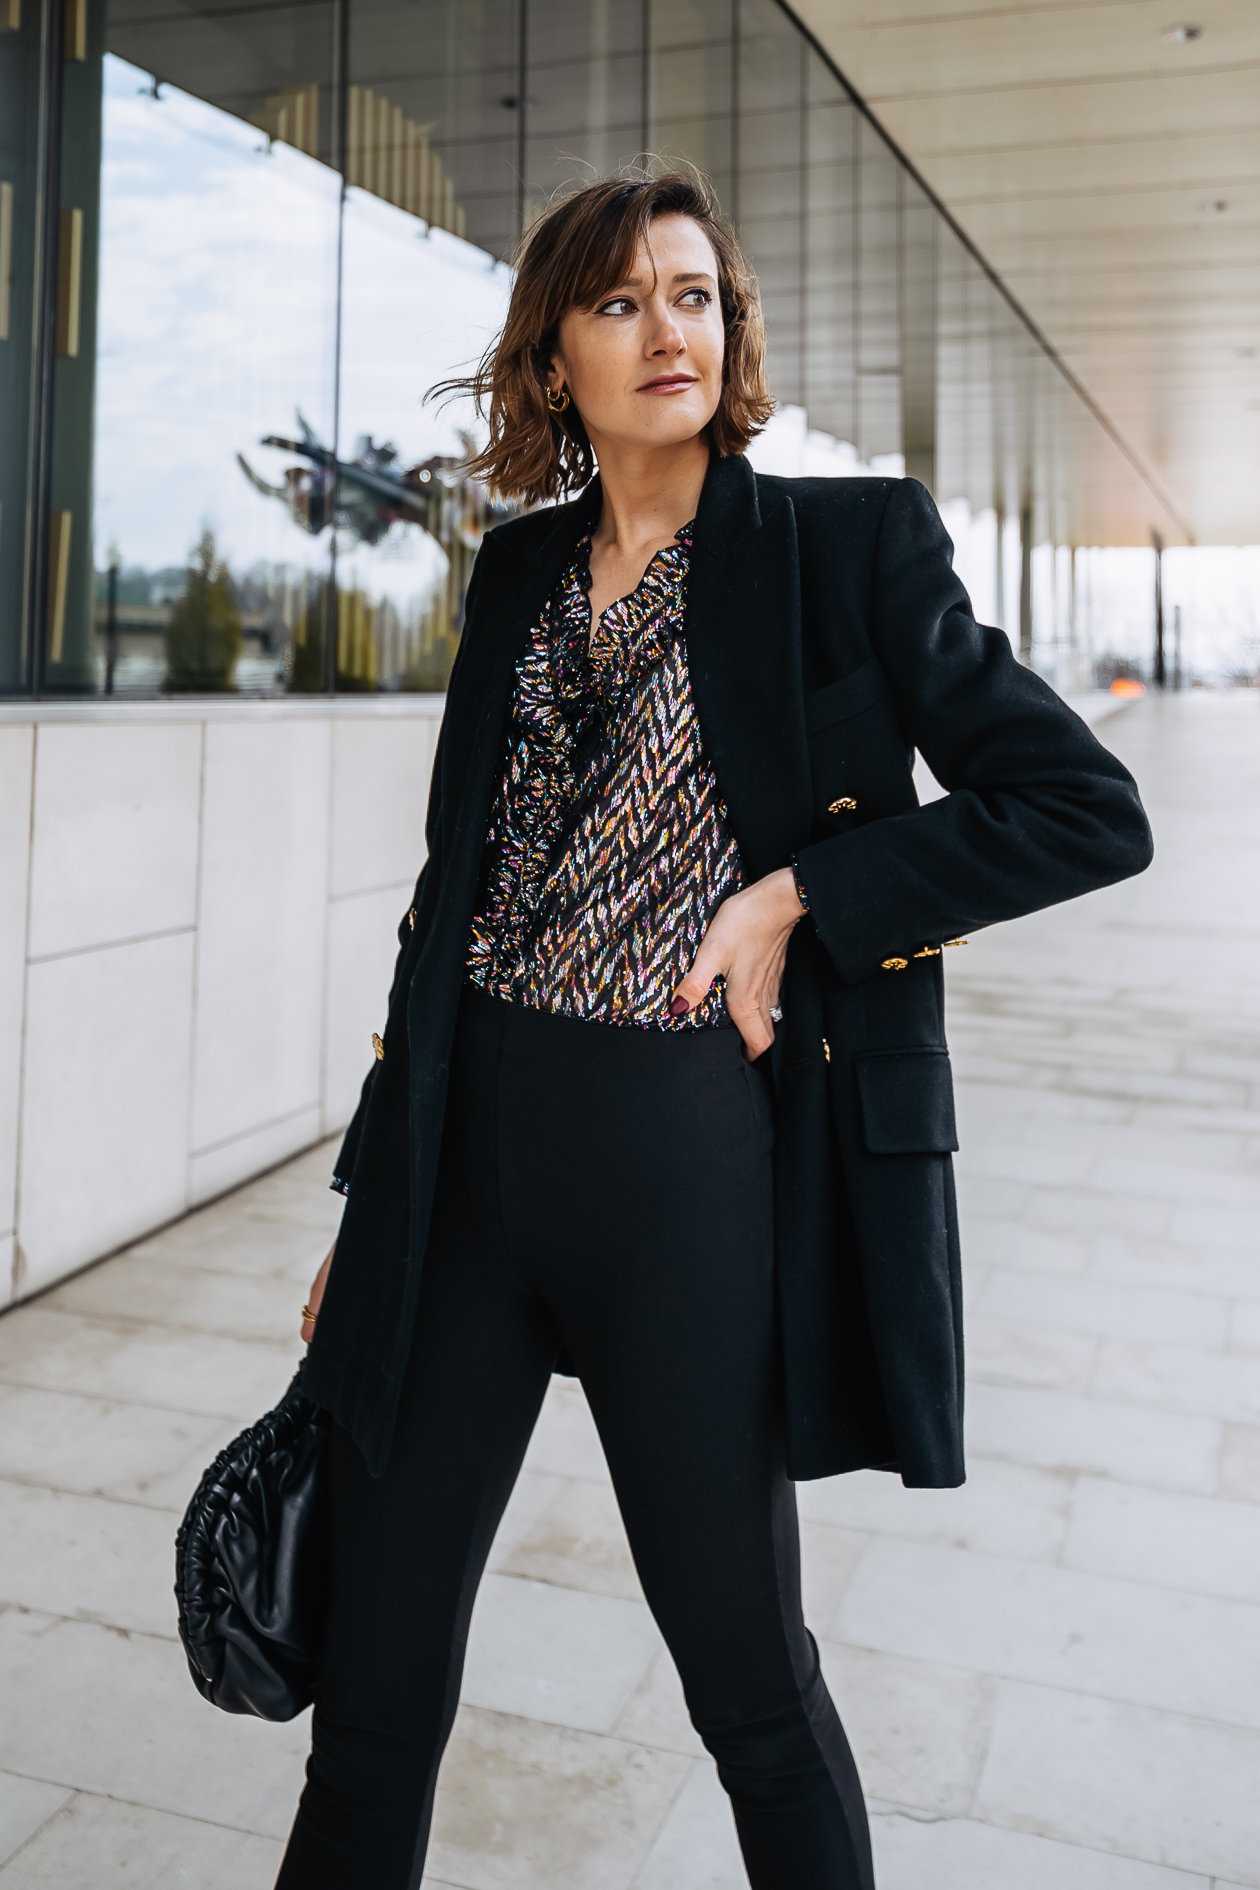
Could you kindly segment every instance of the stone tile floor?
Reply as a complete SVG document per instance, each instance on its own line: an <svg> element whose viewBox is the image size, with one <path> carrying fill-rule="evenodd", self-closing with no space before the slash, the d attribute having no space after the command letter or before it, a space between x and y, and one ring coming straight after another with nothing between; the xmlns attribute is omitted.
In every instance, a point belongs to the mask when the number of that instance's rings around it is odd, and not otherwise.
<svg viewBox="0 0 1260 1890"><path fill-rule="evenodd" d="M910 1492L874 1473L800 1488L808 1611L873 1804L880 1890L1205 1890L1260 1886L1260 1125L1260 695L1145 701L1103 731L1140 777L1160 844L1157 866L1142 880L976 939L947 966L964 1151L959 1163L969 1295L971 1477L961 1492ZM306 1721L278 1728L218 1716L194 1695L175 1636L170 1541L204 1462L283 1387L297 1352L293 1316L338 1217L321 1148L0 1320L0 1890L263 1890L271 1883L299 1785ZM581 1391L555 1383L479 1600L460 1721L443 1771L428 1883L476 1890L737 1890L744 1883L727 1811L641 1597Z"/></svg>

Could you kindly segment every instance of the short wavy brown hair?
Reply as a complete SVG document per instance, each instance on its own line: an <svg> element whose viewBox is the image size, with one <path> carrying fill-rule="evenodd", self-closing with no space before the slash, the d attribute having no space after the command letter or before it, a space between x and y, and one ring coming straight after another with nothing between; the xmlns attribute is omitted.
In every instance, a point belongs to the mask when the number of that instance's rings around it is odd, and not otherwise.
<svg viewBox="0 0 1260 1890"><path fill-rule="evenodd" d="M671 213L691 217L703 228L714 250L726 339L722 394L708 431L713 449L722 457L741 453L769 419L774 406L765 382L765 330L756 280L706 178L701 173L674 169L656 175L632 174L592 182L555 201L530 228L514 255L515 278L505 325L471 377L441 383L434 394L471 393L489 424L489 442L468 467L498 495L532 503L556 499L587 484L595 471L593 450L574 404L557 415L548 407L546 378L562 318L572 308L593 308L631 273L634 258L654 218Z"/></svg>

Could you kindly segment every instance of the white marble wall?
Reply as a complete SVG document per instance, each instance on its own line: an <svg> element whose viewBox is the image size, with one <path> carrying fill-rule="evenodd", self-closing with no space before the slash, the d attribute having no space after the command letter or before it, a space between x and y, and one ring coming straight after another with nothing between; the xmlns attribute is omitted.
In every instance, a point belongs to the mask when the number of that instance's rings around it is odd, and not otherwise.
<svg viewBox="0 0 1260 1890"><path fill-rule="evenodd" d="M400 920L424 857L423 827L440 698L389 698L330 702L11 705L0 711L0 1304L25 1297L340 1128L352 1112L383 1015Z"/></svg>

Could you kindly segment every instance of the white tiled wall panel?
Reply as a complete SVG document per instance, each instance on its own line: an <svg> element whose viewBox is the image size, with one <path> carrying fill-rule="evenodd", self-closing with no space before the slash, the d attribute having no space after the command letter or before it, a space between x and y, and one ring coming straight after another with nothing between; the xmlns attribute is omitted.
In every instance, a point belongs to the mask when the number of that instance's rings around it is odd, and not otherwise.
<svg viewBox="0 0 1260 1890"><path fill-rule="evenodd" d="M57 705L19 712L0 704L0 1303L28 1295L345 1126L371 1058L371 1033L382 1026L400 921L424 858L423 828L440 702L391 699L335 704L216 702Z"/></svg>
<svg viewBox="0 0 1260 1890"><path fill-rule="evenodd" d="M0 729L0 1240L11 1234L14 1226L25 964L32 769L35 730L28 725ZM11 1239L0 1275L0 1305L13 1293Z"/></svg>
<svg viewBox="0 0 1260 1890"><path fill-rule="evenodd" d="M409 884L332 903L329 914L326 1091L326 1107L329 1123L347 1122L356 1107L361 1087L373 1057L371 1034L384 1028L386 1005L398 950L397 928L411 898Z"/></svg>
<svg viewBox="0 0 1260 1890"><path fill-rule="evenodd" d="M325 721L295 721L286 723L226 724L207 728L195 1036L193 1150L199 1153L320 1103L324 938L327 886L330 725Z"/></svg>
<svg viewBox="0 0 1260 1890"><path fill-rule="evenodd" d="M344 720L334 724L331 893L334 898L405 881L413 885L425 860L424 824L433 755L435 720L410 719L389 721Z"/></svg>
<svg viewBox="0 0 1260 1890"><path fill-rule="evenodd" d="M192 719L176 724L101 726L43 725L37 730L29 950L34 959L194 925L198 814L203 729Z"/></svg>
<svg viewBox="0 0 1260 1890"><path fill-rule="evenodd" d="M194 937L190 931L45 961L29 966L18 1235L25 1261L24 1293L37 1290L79 1265L180 1214L186 1206L187 1132Z"/></svg>
<svg viewBox="0 0 1260 1890"><path fill-rule="evenodd" d="M276 1165L319 1140L323 1132L323 1112L316 1103L241 1137L200 1153L194 1152L190 1162L189 1201L192 1207L208 1201Z"/></svg>

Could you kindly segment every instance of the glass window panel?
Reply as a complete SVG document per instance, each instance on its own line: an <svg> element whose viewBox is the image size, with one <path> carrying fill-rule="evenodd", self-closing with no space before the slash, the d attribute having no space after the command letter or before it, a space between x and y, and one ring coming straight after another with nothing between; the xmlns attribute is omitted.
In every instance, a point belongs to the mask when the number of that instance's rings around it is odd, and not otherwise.
<svg viewBox="0 0 1260 1890"><path fill-rule="evenodd" d="M644 39L643 10L636 0L537 0L528 0L526 23L526 47L531 76L542 68L625 54L642 55Z"/></svg>
<svg viewBox="0 0 1260 1890"><path fill-rule="evenodd" d="M747 173L765 167L799 166L800 152L804 41L785 14L769 0L740 0L738 17L739 149L741 172Z"/></svg>
<svg viewBox="0 0 1260 1890"><path fill-rule="evenodd" d="M804 399L803 366L804 270L803 190L805 123L802 98L804 42L787 17L767 0L739 0L737 171L734 205L741 235L760 285L768 338L767 369L771 390L782 404L801 405Z"/></svg>
<svg viewBox="0 0 1260 1890"><path fill-rule="evenodd" d="M735 0L648 0L648 32L653 52L667 56L680 49L729 47L732 37Z"/></svg>
<svg viewBox="0 0 1260 1890"><path fill-rule="evenodd" d="M526 224L571 180L612 173L643 154L645 142L644 22L641 5L611 0L530 0L525 38L527 63Z"/></svg>
<svg viewBox="0 0 1260 1890"><path fill-rule="evenodd" d="M324 42L324 67L299 67L288 93L309 103L265 130L103 49L110 23L102 17L101 55L87 80L101 88L95 141L82 132L63 160L62 197L82 196L84 221L79 347L56 360L49 599L44 681L49 689L263 691L324 686L323 635L330 550L316 464L307 456L287 472L270 436L333 439L338 176L300 144L317 145L318 91L327 71L330 12L317 6L301 39L304 61ZM233 93L228 53L220 43L214 77L240 105L257 100L254 23L238 17L231 24L241 54ZM140 26L132 20L127 43L140 44Z"/></svg>
<svg viewBox="0 0 1260 1890"><path fill-rule="evenodd" d="M345 205L341 390L343 482L356 496L337 535L337 686L341 689L444 690L458 641L468 576L488 518L486 494L460 470L477 426L469 401L425 405L425 395L441 378L468 371L502 324L511 276L506 265L449 232L426 229L409 213L352 187ZM394 481L409 472L409 488L394 502L377 503L378 484L357 483L354 468Z"/></svg>
<svg viewBox="0 0 1260 1890"><path fill-rule="evenodd" d="M702 168L711 179L726 213L732 214L733 93L732 0L647 0L648 44L647 107L648 115L647 146L667 158L684 158Z"/></svg>
<svg viewBox="0 0 1260 1890"><path fill-rule="evenodd" d="M105 44L112 54L241 120L267 128L309 154L335 160L335 108L331 83L334 10L331 4L241 4L241 0L198 0L197 6L174 9L164 0L109 0L105 12Z"/></svg>
<svg viewBox="0 0 1260 1890"><path fill-rule="evenodd" d="M347 181L502 258L510 254L519 230L521 142L520 26L518 0L483 0L473 9L459 0L353 0L350 15L350 89L347 104Z"/></svg>
<svg viewBox="0 0 1260 1890"><path fill-rule="evenodd" d="M462 626L466 581L489 516L486 493L460 469L478 425L469 400L426 405L426 395L440 380L469 372L502 323L510 278L505 262L519 231L519 19L514 5L399 4L394 0L357 0L352 15L341 309L340 478L345 498L336 541L336 685L342 690L442 690L446 683Z"/></svg>

